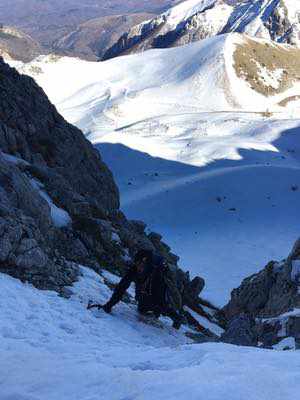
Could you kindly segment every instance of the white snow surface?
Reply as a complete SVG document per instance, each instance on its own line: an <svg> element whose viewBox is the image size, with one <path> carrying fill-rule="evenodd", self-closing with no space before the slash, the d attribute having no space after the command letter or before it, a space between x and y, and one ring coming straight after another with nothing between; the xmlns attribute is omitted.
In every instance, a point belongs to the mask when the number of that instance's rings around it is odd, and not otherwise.
<svg viewBox="0 0 300 400"><path fill-rule="evenodd" d="M271 351L220 344L191 344L181 331L176 333L166 320L163 321L164 328L155 327L138 321L134 306L118 304L111 315L98 311L86 311L86 304L90 298L102 302L108 299L110 292L103 284L102 278L87 268L82 268L83 276L73 289L74 294L70 300L64 299L53 292L41 291L0 273L0 297L1 301L0 318L0 368L1 372L0 387L1 400L160 400L171 400L202 399L205 392L205 400L264 400L285 398L297 400L300 388L298 352Z"/></svg>
<svg viewBox="0 0 300 400"><path fill-rule="evenodd" d="M214 6L214 7L206 9L204 11L193 16L192 21L194 27L196 23L196 26L201 29L202 32L205 33L205 37L211 37L216 35L220 33L226 24L232 12L233 7L222 1L217 1Z"/></svg>
<svg viewBox="0 0 300 400"><path fill-rule="evenodd" d="M27 162L21 158L19 158L10 154L8 154L4 152L0 151L0 156L4 158L6 161L11 163L15 165L28 165L28 162Z"/></svg>
<svg viewBox="0 0 300 400"><path fill-rule="evenodd" d="M91 141L100 151L104 159L113 171L121 192L121 205L129 218L145 220L150 229L164 234L164 239L181 258L181 267L190 270L192 276L199 274L205 278L206 284L203 295L218 305L224 305L229 299L231 290L240 285L242 279L261 269L272 259L279 260L286 257L299 234L299 211L300 191L291 188L300 186L299 108L296 101L291 109L276 106L281 99L281 95L265 97L251 89L245 81L238 79L232 65L232 55L237 43L243 43L243 36L237 34L220 36L178 48L148 51L144 53L96 63L64 57L55 61L48 56L22 66L21 70L33 75L66 119L80 127ZM298 89L296 84L287 95L297 95ZM272 117L263 116L266 110L272 111Z"/></svg>
<svg viewBox="0 0 300 400"><path fill-rule="evenodd" d="M295 342L295 338L291 337L289 337L282 340L276 345L273 346L273 349L278 350L286 350L288 349L295 350L296 346Z"/></svg>
<svg viewBox="0 0 300 400"><path fill-rule="evenodd" d="M192 310L188 307L185 307L186 309L199 323L201 325L205 328L208 329L215 334L219 336L221 336L224 331L221 327L214 323L210 321L206 318L202 316L201 316Z"/></svg>
<svg viewBox="0 0 300 400"><path fill-rule="evenodd" d="M167 23L174 28L181 22L186 20L192 16L205 10L212 7L217 1L215 0L187 0L171 8L165 13L163 15L166 19Z"/></svg>

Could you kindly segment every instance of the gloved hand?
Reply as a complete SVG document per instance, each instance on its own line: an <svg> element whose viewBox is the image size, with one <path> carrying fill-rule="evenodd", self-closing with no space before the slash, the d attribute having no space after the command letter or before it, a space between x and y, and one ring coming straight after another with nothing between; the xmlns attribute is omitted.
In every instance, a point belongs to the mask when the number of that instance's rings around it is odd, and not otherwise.
<svg viewBox="0 0 300 400"><path fill-rule="evenodd" d="M110 303L108 302L102 306L102 308L105 312L109 314L110 312L111 314L112 307Z"/></svg>

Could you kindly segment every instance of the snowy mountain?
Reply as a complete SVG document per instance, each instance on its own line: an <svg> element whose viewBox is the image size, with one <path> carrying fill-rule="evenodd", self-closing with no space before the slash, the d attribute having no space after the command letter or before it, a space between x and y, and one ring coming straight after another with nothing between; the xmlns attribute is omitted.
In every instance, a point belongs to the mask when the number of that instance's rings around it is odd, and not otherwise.
<svg viewBox="0 0 300 400"><path fill-rule="evenodd" d="M219 36L186 46L165 50L153 50L137 55L96 63L67 58L55 59L41 58L30 64L18 66L21 71L32 74L67 120L82 128L89 140L101 149L104 158L113 171L121 191L121 205L131 218L145 220L152 228L162 232L179 254L186 268L205 277L207 284L204 294L212 301L221 306L228 300L232 288L238 286L243 278L258 270L271 259L281 259L286 255L299 234L297 226L299 191L292 188L298 188L299 176L297 101L299 92L297 69L298 49L236 34ZM218 253L213 250L218 242Z"/></svg>
<svg viewBox="0 0 300 400"><path fill-rule="evenodd" d="M298 46L300 42L300 0L263 0L230 2L226 0L188 0L175 6L159 16L134 27L126 33L104 54L103 59L108 59L119 55L138 52L151 48L162 48L178 46L220 34L232 32L245 33L251 36L273 40L279 43L286 43Z"/></svg>
<svg viewBox="0 0 300 400"><path fill-rule="evenodd" d="M21 72L32 76L21 75L0 60L0 371L0 400L153 400L195 399L216 400L268 400L297 399L299 391L299 355L292 350L300 349L300 240L290 249L299 232L300 169L299 68L299 49L235 33L229 33L177 48L155 50L102 62L88 62L77 59L47 55L27 64L9 60ZM137 249L145 247L161 254L167 262L183 301L182 313L187 320L176 332L168 318L152 319L139 314L132 286L110 315L101 310L86 310L90 300L103 304L108 300ZM179 269L177 257L163 240L161 233L181 257Z"/></svg>

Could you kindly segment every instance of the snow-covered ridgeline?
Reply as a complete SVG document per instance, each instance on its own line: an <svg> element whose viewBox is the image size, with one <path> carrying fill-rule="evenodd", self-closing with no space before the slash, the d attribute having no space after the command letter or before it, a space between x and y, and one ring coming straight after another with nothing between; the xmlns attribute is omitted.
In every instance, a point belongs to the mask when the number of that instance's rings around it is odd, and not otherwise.
<svg viewBox="0 0 300 400"><path fill-rule="evenodd" d="M237 2L230 2L225 0L205 1L187 0L171 8L166 12L155 18L137 25L122 35L120 39L108 49L104 55L103 59L109 59L124 54L140 52L150 48L165 48L182 45L217 35L232 32L245 33L251 36L299 46L300 40L300 25L299 21L300 11L300 0L261 0Z"/></svg>
<svg viewBox="0 0 300 400"><path fill-rule="evenodd" d="M178 24L188 19L197 13L201 13L205 10L212 8L216 2L216 0L187 0L171 8L165 13L163 15L166 22L171 28L176 28Z"/></svg>

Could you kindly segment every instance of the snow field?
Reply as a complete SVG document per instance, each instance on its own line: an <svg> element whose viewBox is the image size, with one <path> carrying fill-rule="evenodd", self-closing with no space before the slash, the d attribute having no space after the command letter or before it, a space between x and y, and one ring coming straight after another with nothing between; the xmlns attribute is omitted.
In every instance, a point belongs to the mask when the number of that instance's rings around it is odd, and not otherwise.
<svg viewBox="0 0 300 400"><path fill-rule="evenodd" d="M288 398L296 400L300 387L299 372L300 362L297 352L270 351L219 344L191 345L181 331L175 332L164 319L165 329L160 329L137 321L135 308L123 303L117 306L111 316L99 311L90 312L85 309L89 297L103 302L109 298L110 290L102 284L102 278L87 268L82 268L83 276L73 289L74 294L70 300L60 298L55 292L43 292L0 273L1 320L0 331L1 369L0 390L1 400L149 400L155 398L159 400L192 399L220 400L226 398L233 400L263 400Z"/></svg>
<svg viewBox="0 0 300 400"><path fill-rule="evenodd" d="M298 220L299 184L300 180L299 149L296 144L299 130L292 127L298 124L294 121L253 124L252 135L237 131L230 136L219 136L211 140L191 134L190 139L192 151L198 148L198 160L206 160L218 152L225 157L210 162L206 165L198 167L150 156L140 151L131 150L128 146L134 147L134 136L126 133L127 146L106 143L97 145L105 161L111 168L120 188L122 208L130 218L144 220L150 228L163 234L164 239L181 258L180 265L194 276L198 274L206 279L206 285L203 295L217 305L222 306L229 300L231 290L239 285L244 278L260 270L271 260L279 260L287 256L299 234ZM167 146L171 147L177 140L166 142L162 136L156 150L162 152ZM144 138L144 145L148 151L156 146L149 146L156 138Z"/></svg>
<svg viewBox="0 0 300 400"><path fill-rule="evenodd" d="M216 2L216 0L187 0L171 8L165 13L163 14L166 18L166 22L175 29L178 24L183 21L187 19L195 14L203 11L208 8L212 7Z"/></svg>

